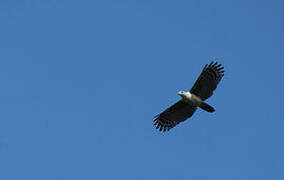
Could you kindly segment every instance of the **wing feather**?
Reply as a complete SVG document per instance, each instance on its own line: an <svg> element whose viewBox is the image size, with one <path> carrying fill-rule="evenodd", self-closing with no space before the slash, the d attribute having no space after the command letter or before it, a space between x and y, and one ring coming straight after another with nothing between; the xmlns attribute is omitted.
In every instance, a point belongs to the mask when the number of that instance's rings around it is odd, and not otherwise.
<svg viewBox="0 0 284 180"><path fill-rule="evenodd" d="M212 62L208 65L209 64L206 64L201 73L199 77L191 89L190 92L198 96L199 97L203 100L205 100L211 96L212 96L213 92L217 87L218 84L224 75L224 67L222 67L222 65L217 62Z"/></svg>
<svg viewBox="0 0 284 180"><path fill-rule="evenodd" d="M155 115L154 124L156 127L156 129L158 129L161 131L168 131L172 128L174 127L181 122L185 121L187 118L191 117L197 108L196 106L192 106L182 100L181 100L176 103L168 108L164 111L156 116Z"/></svg>

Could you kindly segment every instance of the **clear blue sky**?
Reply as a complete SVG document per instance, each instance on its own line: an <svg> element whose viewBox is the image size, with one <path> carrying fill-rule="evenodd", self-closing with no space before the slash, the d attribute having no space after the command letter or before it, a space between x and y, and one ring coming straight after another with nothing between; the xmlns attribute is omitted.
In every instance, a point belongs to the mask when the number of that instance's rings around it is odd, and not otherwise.
<svg viewBox="0 0 284 180"><path fill-rule="evenodd" d="M283 133L284 119L283 113L284 87L283 73L284 59L284 48L283 1L242 0L234 1L223 0L211 1L193 0L174 1L164 0L157 1L105 0L101 1L89 0L0 0L0 180L7 180L102 180L106 179L141 180L151 179L160 180L220 180L283 179L284 157ZM203 66L212 60L217 60L224 65L226 72L214 95L207 101L216 108L216 113L197 111L192 118L165 134L156 131L152 124L153 117L179 99L177 92L181 90L188 90L197 78Z"/></svg>

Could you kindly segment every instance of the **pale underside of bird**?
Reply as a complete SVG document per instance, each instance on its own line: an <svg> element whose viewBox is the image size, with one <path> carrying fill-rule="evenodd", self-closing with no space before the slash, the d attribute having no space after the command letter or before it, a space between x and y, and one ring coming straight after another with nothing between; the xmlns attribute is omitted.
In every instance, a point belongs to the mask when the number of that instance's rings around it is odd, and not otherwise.
<svg viewBox="0 0 284 180"><path fill-rule="evenodd" d="M179 91L178 94L181 98L180 100L155 117L154 122L154 126L161 131L168 131L179 123L184 121L191 117L197 109L198 107L208 112L213 112L216 110L208 104L203 102L211 96L212 96L213 92L217 87L218 84L224 75L224 67L216 62L211 62L210 65L206 64L197 80L196 81L193 86L188 92L184 91Z"/></svg>

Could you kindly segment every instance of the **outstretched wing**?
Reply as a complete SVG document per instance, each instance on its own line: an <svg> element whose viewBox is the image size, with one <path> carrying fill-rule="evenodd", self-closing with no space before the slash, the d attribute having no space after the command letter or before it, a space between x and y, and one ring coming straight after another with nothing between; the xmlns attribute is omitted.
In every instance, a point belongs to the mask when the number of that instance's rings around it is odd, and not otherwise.
<svg viewBox="0 0 284 180"><path fill-rule="evenodd" d="M212 62L208 65L207 63L206 65L203 69L199 77L191 89L190 92L196 95L202 99L203 100L205 100L211 96L216 88L218 84L224 75L224 67L216 62Z"/></svg>
<svg viewBox="0 0 284 180"><path fill-rule="evenodd" d="M186 120L187 118L191 117L197 108L196 106L192 106L182 100L179 101L161 113L156 116L155 115L154 124L156 127L156 129L158 129L161 131L168 131L175 126L181 122Z"/></svg>

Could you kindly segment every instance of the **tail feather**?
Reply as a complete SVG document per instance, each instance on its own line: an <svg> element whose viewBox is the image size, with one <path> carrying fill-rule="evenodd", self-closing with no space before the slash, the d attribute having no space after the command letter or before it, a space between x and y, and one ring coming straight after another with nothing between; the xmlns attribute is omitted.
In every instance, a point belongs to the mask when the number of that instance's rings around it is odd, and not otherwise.
<svg viewBox="0 0 284 180"><path fill-rule="evenodd" d="M202 102L199 107L204 110L208 112L214 112L215 110L213 107L208 104L204 102Z"/></svg>

